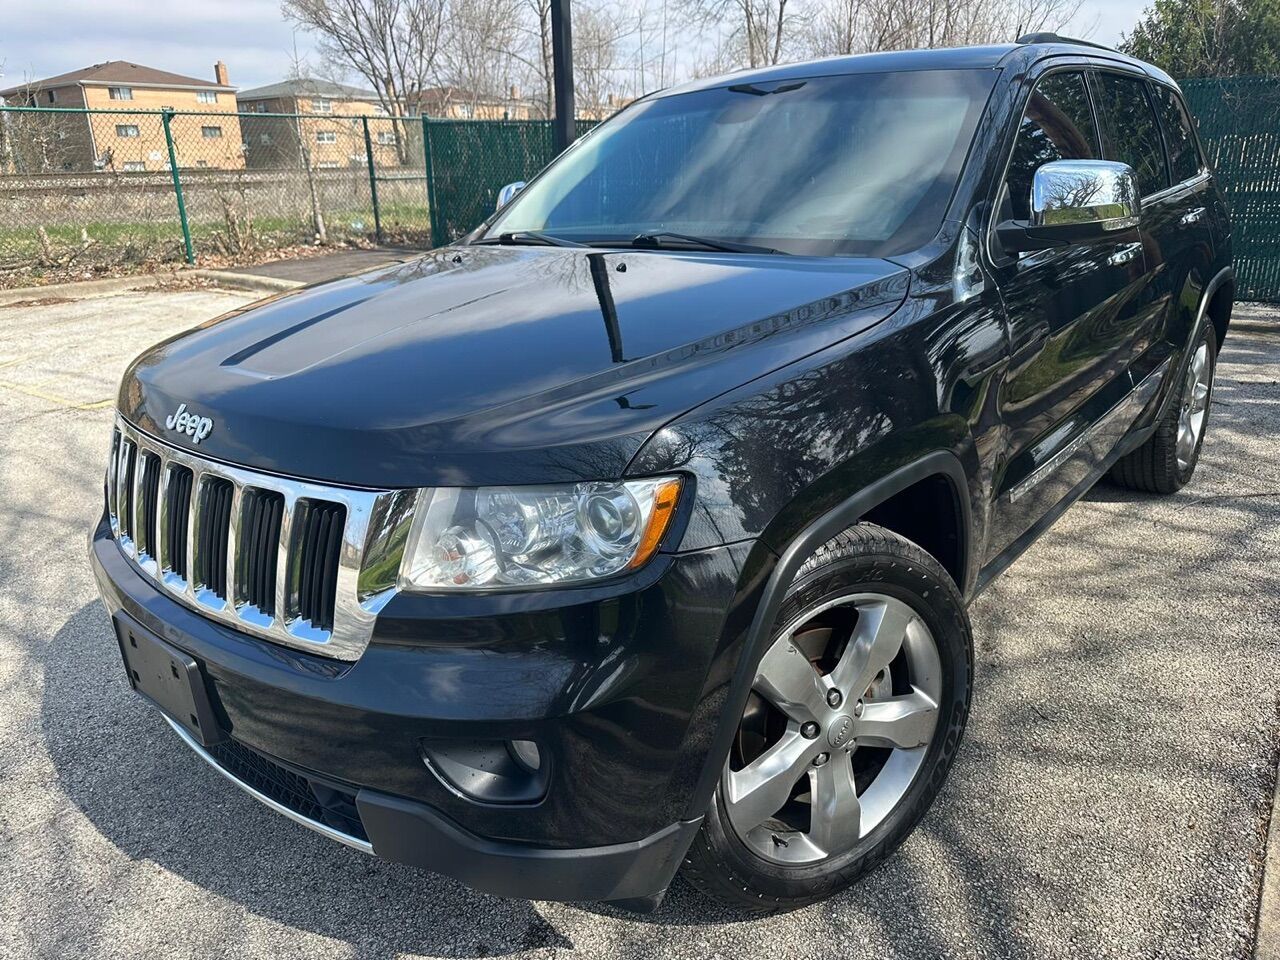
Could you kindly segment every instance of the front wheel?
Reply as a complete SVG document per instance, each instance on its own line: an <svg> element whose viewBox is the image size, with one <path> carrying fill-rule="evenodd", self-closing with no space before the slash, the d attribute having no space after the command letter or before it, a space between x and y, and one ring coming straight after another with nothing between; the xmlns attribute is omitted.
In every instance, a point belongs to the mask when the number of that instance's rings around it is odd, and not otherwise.
<svg viewBox="0 0 1280 960"><path fill-rule="evenodd" d="M705 823L686 859L683 873L703 892L724 903L760 914L791 909L823 898L849 884L883 860L912 831L940 789L965 727L971 688L972 646L967 614L954 583L936 561L916 545L880 527L859 524L833 539L805 564L790 589L772 639L757 667L751 693Z"/></svg>

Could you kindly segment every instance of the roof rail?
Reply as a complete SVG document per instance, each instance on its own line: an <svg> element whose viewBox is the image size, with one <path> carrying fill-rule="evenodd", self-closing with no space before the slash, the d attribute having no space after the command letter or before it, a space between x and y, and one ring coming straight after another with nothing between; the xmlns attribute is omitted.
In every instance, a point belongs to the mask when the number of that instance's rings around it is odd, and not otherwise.
<svg viewBox="0 0 1280 960"><path fill-rule="evenodd" d="M1015 42L1019 44L1036 44L1055 43L1077 45L1116 52L1113 48L1091 41L1063 36L1052 32L1038 32L1024 35L1018 38Z"/></svg>

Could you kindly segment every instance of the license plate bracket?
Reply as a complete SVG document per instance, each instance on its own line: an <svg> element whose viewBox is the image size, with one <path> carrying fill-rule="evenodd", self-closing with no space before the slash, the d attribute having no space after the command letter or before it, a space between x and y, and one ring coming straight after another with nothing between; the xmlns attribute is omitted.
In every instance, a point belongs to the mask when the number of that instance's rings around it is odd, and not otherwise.
<svg viewBox="0 0 1280 960"><path fill-rule="evenodd" d="M213 746L225 738L218 725L199 665L192 657L158 637L122 611L114 617L118 643L131 686L138 693L150 701L168 717L188 731L205 747Z"/></svg>

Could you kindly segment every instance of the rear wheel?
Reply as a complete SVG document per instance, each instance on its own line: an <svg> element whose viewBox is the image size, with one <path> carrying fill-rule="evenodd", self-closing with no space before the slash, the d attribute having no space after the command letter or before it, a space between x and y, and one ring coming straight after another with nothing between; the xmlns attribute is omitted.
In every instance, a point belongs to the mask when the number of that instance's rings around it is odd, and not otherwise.
<svg viewBox="0 0 1280 960"><path fill-rule="evenodd" d="M972 658L969 625L959 593L945 571L919 547L883 529L861 524L837 536L805 565L789 591L774 637L757 666L753 687L711 807L685 863L685 875L704 892L727 904L761 913L794 908L830 895L875 866L910 833L941 787L964 728L971 688Z"/></svg>
<svg viewBox="0 0 1280 960"><path fill-rule="evenodd" d="M1130 489L1163 494L1174 493L1190 481L1196 466L1207 428L1216 360L1216 341L1212 327L1206 323L1196 343L1178 389L1178 395L1163 414L1153 435L1141 446L1117 462L1108 475L1114 483Z"/></svg>

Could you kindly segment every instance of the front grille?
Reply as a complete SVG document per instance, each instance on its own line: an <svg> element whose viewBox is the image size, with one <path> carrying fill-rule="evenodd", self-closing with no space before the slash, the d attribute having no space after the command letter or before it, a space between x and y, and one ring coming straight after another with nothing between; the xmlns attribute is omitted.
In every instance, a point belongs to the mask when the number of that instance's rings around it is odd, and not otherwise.
<svg viewBox="0 0 1280 960"><path fill-rule="evenodd" d="M368 838L355 803L355 788L332 782L312 779L282 765L234 740L229 739L206 749L216 762L236 779L307 819L321 823L367 843Z"/></svg>
<svg viewBox="0 0 1280 960"><path fill-rule="evenodd" d="M107 497L112 529L123 552L174 597L207 616L271 641L340 659L357 660L369 642L376 614L396 590L379 561L378 575L361 579L363 558L370 552L382 558L391 543L403 543L415 491L363 491L274 476L210 460L151 438L119 417L112 442ZM395 519L369 528L369 517Z"/></svg>
<svg viewBox="0 0 1280 960"><path fill-rule="evenodd" d="M194 474L191 469L180 465L170 465L165 496L165 539L162 549L168 561L168 569L185 582L188 576L188 530Z"/></svg>
<svg viewBox="0 0 1280 960"><path fill-rule="evenodd" d="M274 616L277 560L284 498L277 492L258 490L247 490L243 497L240 524L240 541L238 545L237 602L249 603L268 616ZM336 585L336 568L333 579Z"/></svg>
<svg viewBox="0 0 1280 960"><path fill-rule="evenodd" d="M197 510L195 581L197 586L224 600L227 598L227 556L234 486L231 481L215 477L204 478L201 487Z"/></svg>
<svg viewBox="0 0 1280 960"><path fill-rule="evenodd" d="M161 473L161 460L155 453L146 452L141 456L142 472L140 487L142 521L139 533L138 542L139 550L153 558L157 557L159 552L158 529L159 496Z"/></svg>
<svg viewBox="0 0 1280 960"><path fill-rule="evenodd" d="M300 562L297 573L296 584L291 594L298 615L319 629L329 629L332 624L334 601L333 587L339 562L341 545L341 533L345 520L345 513L341 505L319 502L308 502L302 505L302 528L299 536Z"/></svg>

